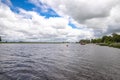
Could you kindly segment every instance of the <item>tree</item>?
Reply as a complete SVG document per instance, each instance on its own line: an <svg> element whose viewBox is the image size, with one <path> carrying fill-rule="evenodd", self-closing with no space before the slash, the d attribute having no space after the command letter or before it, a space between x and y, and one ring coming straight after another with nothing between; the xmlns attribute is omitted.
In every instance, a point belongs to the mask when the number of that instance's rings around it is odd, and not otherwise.
<svg viewBox="0 0 120 80"><path fill-rule="evenodd" d="M97 38L99 39L96 39L96 43L101 43L102 39L101 38Z"/></svg>
<svg viewBox="0 0 120 80"><path fill-rule="evenodd" d="M96 38L98 39L91 39L91 43L101 43L102 39L100 38Z"/></svg>
<svg viewBox="0 0 120 80"><path fill-rule="evenodd" d="M108 36L103 36L101 42L103 42L104 43L107 37Z"/></svg>
<svg viewBox="0 0 120 80"><path fill-rule="evenodd" d="M113 41L116 42L120 42L120 35L119 35L115 33L112 34L113 38Z"/></svg>
<svg viewBox="0 0 120 80"><path fill-rule="evenodd" d="M104 36L101 38L99 38L91 39L91 41L86 39L86 40L83 39L78 42L83 43L108 43L106 44L116 43L120 42L120 35L115 33L114 33L110 36Z"/></svg>
<svg viewBox="0 0 120 80"><path fill-rule="evenodd" d="M86 39L83 39L78 42L80 43L90 43L90 40Z"/></svg>

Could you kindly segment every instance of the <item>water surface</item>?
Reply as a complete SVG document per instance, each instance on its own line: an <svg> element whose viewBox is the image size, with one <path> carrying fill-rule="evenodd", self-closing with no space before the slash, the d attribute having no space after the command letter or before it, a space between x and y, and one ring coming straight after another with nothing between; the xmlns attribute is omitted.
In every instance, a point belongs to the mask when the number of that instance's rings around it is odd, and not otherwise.
<svg viewBox="0 0 120 80"><path fill-rule="evenodd" d="M91 44L87 45L73 44L68 44L68 48L66 45L67 44L0 44L0 80L120 80L120 49L102 46L95 45Z"/></svg>

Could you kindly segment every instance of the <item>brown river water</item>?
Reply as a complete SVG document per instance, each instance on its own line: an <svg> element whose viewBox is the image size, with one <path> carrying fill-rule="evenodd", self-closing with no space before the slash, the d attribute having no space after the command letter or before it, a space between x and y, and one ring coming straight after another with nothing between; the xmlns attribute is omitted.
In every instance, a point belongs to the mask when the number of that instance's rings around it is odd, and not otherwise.
<svg viewBox="0 0 120 80"><path fill-rule="evenodd" d="M100 46L92 44L83 45L77 44L68 44L68 46L65 45L67 44L0 44L0 80L120 80L120 49L109 47L104 46Z"/></svg>

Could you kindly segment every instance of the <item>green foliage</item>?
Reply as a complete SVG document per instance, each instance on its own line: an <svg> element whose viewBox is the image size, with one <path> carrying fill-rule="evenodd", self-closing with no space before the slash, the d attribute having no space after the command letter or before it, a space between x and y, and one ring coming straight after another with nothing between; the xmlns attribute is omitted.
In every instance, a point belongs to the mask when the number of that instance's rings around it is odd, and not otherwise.
<svg viewBox="0 0 120 80"><path fill-rule="evenodd" d="M120 42L120 35L119 35L115 33L113 33L112 36L103 36L102 38L94 39L91 40L92 43L108 43L106 44L116 43Z"/></svg>
<svg viewBox="0 0 120 80"><path fill-rule="evenodd" d="M113 47L120 48L120 43L113 43L108 46Z"/></svg>
<svg viewBox="0 0 120 80"><path fill-rule="evenodd" d="M115 33L112 34L113 38L113 41L116 42L120 42L120 35L119 35Z"/></svg>
<svg viewBox="0 0 120 80"><path fill-rule="evenodd" d="M103 44L104 43L113 42L113 38L110 36L103 36L102 39Z"/></svg>
<svg viewBox="0 0 120 80"><path fill-rule="evenodd" d="M80 43L90 43L90 40L85 39L87 40L83 39L78 42Z"/></svg>
<svg viewBox="0 0 120 80"><path fill-rule="evenodd" d="M83 43L104 43L108 44L108 45L112 43L116 43L120 42L120 35L115 33L114 33L110 36L103 36L102 38L98 38L89 40L85 39L87 40L81 40L78 42Z"/></svg>
<svg viewBox="0 0 120 80"><path fill-rule="evenodd" d="M96 39L91 39L91 43L101 43L102 39L100 38Z"/></svg>

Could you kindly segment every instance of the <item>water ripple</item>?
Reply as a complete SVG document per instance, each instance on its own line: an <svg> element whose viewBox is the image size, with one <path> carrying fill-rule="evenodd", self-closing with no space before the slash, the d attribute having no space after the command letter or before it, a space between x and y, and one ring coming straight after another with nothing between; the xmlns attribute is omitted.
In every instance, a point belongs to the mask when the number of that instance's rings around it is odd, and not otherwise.
<svg viewBox="0 0 120 80"><path fill-rule="evenodd" d="M106 47L102 47L94 45L86 45L82 46L78 44L69 44L69 46L67 48L65 44L0 44L0 80L120 80L120 50L118 49Z"/></svg>

